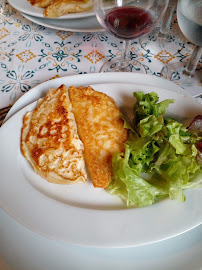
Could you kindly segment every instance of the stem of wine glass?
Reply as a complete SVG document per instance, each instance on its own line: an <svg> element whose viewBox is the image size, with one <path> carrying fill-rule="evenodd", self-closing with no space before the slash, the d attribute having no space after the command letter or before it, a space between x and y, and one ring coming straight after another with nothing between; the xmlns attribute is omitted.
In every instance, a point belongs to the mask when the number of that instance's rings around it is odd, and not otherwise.
<svg viewBox="0 0 202 270"><path fill-rule="evenodd" d="M123 71L127 71L129 64L129 59L130 61L129 57L130 53L131 41L129 40L123 40L123 45L121 57L120 61L119 70L125 72Z"/></svg>
<svg viewBox="0 0 202 270"><path fill-rule="evenodd" d="M1 6L0 10L0 14L3 14L4 10L5 12L5 7L6 3L5 2L7 1L3 0L0 0L0 4Z"/></svg>
<svg viewBox="0 0 202 270"><path fill-rule="evenodd" d="M162 23L159 34L157 35L162 38L163 38L167 37L168 33L169 33L172 20L172 19L175 9L174 7L168 7L164 16L164 20L163 18Z"/></svg>
<svg viewBox="0 0 202 270"><path fill-rule="evenodd" d="M183 70L183 74L184 74L191 77L194 76L194 72L196 68L200 58L202 51L202 47L198 46L195 46L194 50L189 61L186 66L184 72Z"/></svg>

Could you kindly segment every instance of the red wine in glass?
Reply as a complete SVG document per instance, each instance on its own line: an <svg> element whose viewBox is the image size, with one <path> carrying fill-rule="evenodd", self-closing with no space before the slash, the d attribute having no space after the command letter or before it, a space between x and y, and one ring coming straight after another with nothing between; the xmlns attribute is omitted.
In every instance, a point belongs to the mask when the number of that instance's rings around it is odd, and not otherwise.
<svg viewBox="0 0 202 270"><path fill-rule="evenodd" d="M152 16L151 16L149 12L141 8L137 7L127 6L123 6L125 7L117 7L111 10L107 13L106 14L104 20L105 26L108 30L109 32L113 33L113 35L121 39L127 40L131 40L132 39L137 38L149 32L150 28L153 24Z"/></svg>
<svg viewBox="0 0 202 270"><path fill-rule="evenodd" d="M148 33L155 28L156 25L158 24L166 10L169 0L132 0L93 0L94 6L94 10L97 18L99 22L103 27L108 32L114 36L122 40L123 46L120 57L114 57L113 59L109 59L101 68L100 72L142 72L142 70L145 74L144 66L138 61L131 59L130 54L130 44L132 39L136 39Z"/></svg>

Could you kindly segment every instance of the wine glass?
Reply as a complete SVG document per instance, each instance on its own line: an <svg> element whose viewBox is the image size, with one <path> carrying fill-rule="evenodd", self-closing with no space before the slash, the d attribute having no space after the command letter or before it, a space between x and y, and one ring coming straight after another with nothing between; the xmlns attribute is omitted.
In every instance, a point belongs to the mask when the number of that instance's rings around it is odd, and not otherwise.
<svg viewBox="0 0 202 270"><path fill-rule="evenodd" d="M156 56L160 55L163 60L164 58L164 63L167 63L175 57L175 55L179 53L184 47L185 39L183 35L182 35L177 23L175 23L175 10L177 5L177 1L175 0L170 0L168 4L168 6L164 15L160 23L148 34L142 37L141 37L139 41L141 46L145 51L150 53L151 54Z"/></svg>
<svg viewBox="0 0 202 270"><path fill-rule="evenodd" d="M186 89L194 96L200 95L202 91L200 85L202 81L202 76L201 72L195 72L202 53L202 0L178 0L177 11L177 17L179 26L181 30L184 35L189 41L195 45L191 56L188 63L180 62L175 63L164 66L161 73L164 78L171 80L175 82L182 87Z"/></svg>
<svg viewBox="0 0 202 270"><path fill-rule="evenodd" d="M153 30L156 25L158 24L167 8L168 0L94 0L94 9L97 19L104 29L111 34L119 39L123 40L123 48L121 58L109 61L104 64L101 69L101 72L116 71L135 71L131 67L129 63L130 59L129 57L131 40L142 36L148 33Z"/></svg>

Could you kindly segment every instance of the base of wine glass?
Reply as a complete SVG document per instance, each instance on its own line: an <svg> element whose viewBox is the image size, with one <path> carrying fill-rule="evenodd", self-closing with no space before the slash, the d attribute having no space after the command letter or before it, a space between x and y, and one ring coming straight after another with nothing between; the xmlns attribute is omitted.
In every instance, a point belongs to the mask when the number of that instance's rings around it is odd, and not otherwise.
<svg viewBox="0 0 202 270"><path fill-rule="evenodd" d="M103 65L100 70L101 73L108 72L131 72L142 73L146 73L146 71L144 67L139 61L133 60L129 61L128 65L123 67L120 63L121 58L117 57L116 58L109 61L106 61Z"/></svg>
<svg viewBox="0 0 202 270"><path fill-rule="evenodd" d="M171 81L175 83L186 90L186 91L194 97L199 97L202 93L202 89L201 84L202 80L202 76L201 72L196 70L191 74L187 74L187 72L185 68L186 67L186 63L182 63L178 62L179 63L175 63L169 64L164 66L161 72L161 75L166 79Z"/></svg>
<svg viewBox="0 0 202 270"><path fill-rule="evenodd" d="M185 39L177 29L171 29L169 33L170 34L164 35L160 33L159 34L160 28L155 28L152 32L140 38L139 41L140 44L143 49L153 55L161 57L169 58L180 52L184 47Z"/></svg>

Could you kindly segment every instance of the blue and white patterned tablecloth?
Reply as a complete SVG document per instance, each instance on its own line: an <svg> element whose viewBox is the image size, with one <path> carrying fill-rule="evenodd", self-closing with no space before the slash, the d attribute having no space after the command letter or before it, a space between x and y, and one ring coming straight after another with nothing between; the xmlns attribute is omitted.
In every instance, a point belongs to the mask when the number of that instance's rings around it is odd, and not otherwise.
<svg viewBox="0 0 202 270"><path fill-rule="evenodd" d="M16 10L10 7L7 11L0 15L0 109L15 102L18 98L35 86L47 80L68 75L99 72L100 68L104 62L120 55L122 47L122 42L116 38L105 32L87 33L76 33L52 29L38 25L26 19ZM167 63L182 62L187 63L193 49L193 45L186 40L184 44L177 41L175 37L171 36L169 46L167 47L159 43L159 50L156 54L147 48L142 48L139 40L133 40L131 48L130 56L132 60L137 60L145 69L147 73L156 76L161 76L161 69ZM181 34L177 24L176 15L173 16L172 29ZM200 61L197 68L198 74L202 72L202 61ZM202 93L202 80L197 85L197 91ZM191 87L184 89L191 92ZM174 48L176 52L170 52ZM200 103L202 98L198 98Z"/></svg>

